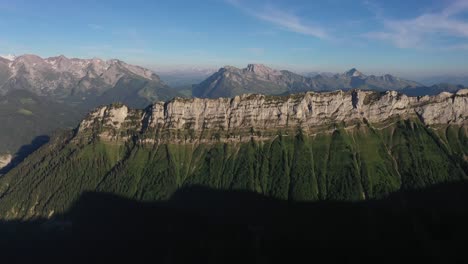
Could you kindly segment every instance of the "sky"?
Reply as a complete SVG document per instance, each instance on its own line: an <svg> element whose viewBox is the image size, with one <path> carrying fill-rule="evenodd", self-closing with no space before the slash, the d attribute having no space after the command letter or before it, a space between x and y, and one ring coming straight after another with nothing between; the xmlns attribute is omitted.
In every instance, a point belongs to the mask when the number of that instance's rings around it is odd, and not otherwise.
<svg viewBox="0 0 468 264"><path fill-rule="evenodd" d="M354 67L366 73L388 73L410 76L468 73L468 0L326 0L293 0L285 1L263 0L160 0L156 1L140 0L123 1L55 0L0 0L0 55L33 53L45 57L62 54L68 57L88 58L97 57L106 59L115 58L152 68L178 69L185 67L219 68L225 65L244 67L249 63L262 63L275 68L299 71L343 72Z"/></svg>

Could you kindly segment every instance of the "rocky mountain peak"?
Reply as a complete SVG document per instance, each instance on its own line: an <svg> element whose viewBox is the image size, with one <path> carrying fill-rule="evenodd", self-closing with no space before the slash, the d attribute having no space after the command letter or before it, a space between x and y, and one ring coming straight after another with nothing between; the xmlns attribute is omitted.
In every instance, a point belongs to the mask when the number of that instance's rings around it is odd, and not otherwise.
<svg viewBox="0 0 468 264"><path fill-rule="evenodd" d="M58 61L64 61L69 60L66 56L62 55L58 55L60 56L50 57L45 59L45 61L49 62Z"/></svg>
<svg viewBox="0 0 468 264"><path fill-rule="evenodd" d="M399 78L395 77L394 76L389 74L385 74L384 76L383 74L383 78L385 81L389 81L391 82L399 80Z"/></svg>
<svg viewBox="0 0 468 264"><path fill-rule="evenodd" d="M42 63L43 61L44 60L40 57L36 55L32 54L26 54L16 57L14 61L20 63Z"/></svg>
<svg viewBox="0 0 468 264"><path fill-rule="evenodd" d="M262 64L248 64L246 68L245 67L244 72L250 72L260 76L273 75L279 75L282 73L266 66Z"/></svg>
<svg viewBox="0 0 468 264"><path fill-rule="evenodd" d="M359 71L355 68L353 68L351 69L344 74L348 77L360 77L364 76L362 72Z"/></svg>
<svg viewBox="0 0 468 264"><path fill-rule="evenodd" d="M224 72L228 71L232 72L236 71L240 71L240 69L236 67L228 65L226 65L219 69L219 72Z"/></svg>
<svg viewBox="0 0 468 264"><path fill-rule="evenodd" d="M9 61L14 61L16 57L17 56L10 54L6 54L8 55L0 55L0 59L1 58L5 59Z"/></svg>

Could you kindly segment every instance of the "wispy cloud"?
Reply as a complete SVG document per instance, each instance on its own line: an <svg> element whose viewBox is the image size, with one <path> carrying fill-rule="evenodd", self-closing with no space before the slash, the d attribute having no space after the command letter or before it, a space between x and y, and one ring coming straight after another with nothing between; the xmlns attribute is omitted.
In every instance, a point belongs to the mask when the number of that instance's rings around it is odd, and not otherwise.
<svg viewBox="0 0 468 264"><path fill-rule="evenodd" d="M383 16L382 10L374 7L370 9L376 12L376 18L382 22L384 29L380 31L369 32L364 34L365 37L383 41L387 41L400 48L411 48L432 47L443 44L448 45L445 40L452 38L462 39L466 44L468 40L468 22L457 16L468 11L468 0L454 0L444 8L437 12L429 12L410 19L390 19ZM465 46L458 43L452 47L461 46Z"/></svg>
<svg viewBox="0 0 468 264"><path fill-rule="evenodd" d="M289 13L272 6L264 6L260 8L254 8L250 7L239 0L225 0L230 4L235 7L241 10L247 14L256 18L263 21L270 23L282 29L300 34L311 36L321 39L325 39L329 37L329 36L325 29L317 25L314 25L307 23L299 18L298 16L292 13Z"/></svg>

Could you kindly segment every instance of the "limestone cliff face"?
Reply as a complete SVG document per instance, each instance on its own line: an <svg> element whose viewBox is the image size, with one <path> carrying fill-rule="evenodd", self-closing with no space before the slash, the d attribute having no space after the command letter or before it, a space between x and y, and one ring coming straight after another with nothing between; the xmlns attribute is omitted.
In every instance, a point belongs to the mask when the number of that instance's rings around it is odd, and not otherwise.
<svg viewBox="0 0 468 264"><path fill-rule="evenodd" d="M348 92L341 91L322 93L310 92L288 96L243 95L232 98L206 99L195 98L191 99L177 98L168 102L158 102L144 110L130 110L124 105L106 106L95 110L81 123L78 131L82 133L89 131L91 127L108 128L99 131L101 137L112 139L128 137L129 131L137 132L141 134L153 132L159 134L172 131L221 131L225 133L235 133L241 131L260 131L301 128L306 131L343 122L349 124L356 121L365 121L371 123L379 123L394 118L419 118L425 125L444 124L451 124L464 125L468 124L468 90L464 89L454 94L448 93L442 93L436 96L410 97L392 91L381 93L357 90Z"/></svg>

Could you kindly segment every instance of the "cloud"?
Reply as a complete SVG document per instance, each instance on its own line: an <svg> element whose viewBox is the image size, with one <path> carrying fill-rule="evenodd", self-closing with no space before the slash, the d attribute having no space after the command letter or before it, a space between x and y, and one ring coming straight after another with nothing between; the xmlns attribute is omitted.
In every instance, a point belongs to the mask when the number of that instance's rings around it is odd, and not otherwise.
<svg viewBox="0 0 468 264"><path fill-rule="evenodd" d="M325 39L329 37L325 29L319 26L315 25L308 24L301 20L297 15L290 13L286 12L275 7L269 6L265 6L261 8L251 8L246 5L242 4L240 0L225 0L230 4L235 7L241 10L247 14L260 20L267 22L285 30L296 33L314 37L321 39Z"/></svg>
<svg viewBox="0 0 468 264"><path fill-rule="evenodd" d="M385 18L380 12L376 13L376 18L382 22L384 27L383 31L376 31L363 34L363 36L372 39L389 42L399 48L417 48L431 46L431 47L443 45L447 45L447 41L451 39L458 39L464 41L468 41L468 22L456 16L468 11L468 1L464 0L455 0L439 12L433 12L425 13L413 18L401 20Z"/></svg>
<svg viewBox="0 0 468 264"><path fill-rule="evenodd" d="M448 16L455 15L457 14L468 10L468 1L466 0L455 0L447 7L443 10L443 15Z"/></svg>

